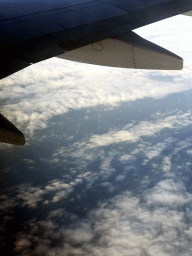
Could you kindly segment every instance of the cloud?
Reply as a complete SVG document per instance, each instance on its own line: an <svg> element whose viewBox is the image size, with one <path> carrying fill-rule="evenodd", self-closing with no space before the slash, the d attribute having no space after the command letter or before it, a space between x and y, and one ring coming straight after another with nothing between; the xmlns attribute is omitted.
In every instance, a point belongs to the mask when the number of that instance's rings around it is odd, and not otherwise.
<svg viewBox="0 0 192 256"><path fill-rule="evenodd" d="M15 245L15 251L21 255L45 254L50 255L113 255L126 255L128 251L131 256L142 255L176 255L181 252L184 255L191 255L192 248L191 243L192 236L190 207L192 200L192 196L187 190L182 179L178 178L176 170L177 163L173 162L172 158L176 152L183 150L187 153L188 148L191 143L190 138L179 142L176 138L168 137L161 143L155 143L153 140L149 143L144 142L140 143L139 150L143 150L146 157L151 161L158 157L159 162L152 162L151 174L155 168L159 168L164 174L158 182L152 179L151 175L144 175L138 182L139 188L146 188L140 193L134 193L122 191L116 196L111 195L111 199L107 198L105 200L99 199L100 203L83 217L79 218L63 209L47 212L47 217L42 221L35 221L29 224L27 233L23 232L17 234ZM80 171L75 173L71 181L53 180L48 184L43 187L38 187L32 188L28 185L22 190L24 194L20 197L28 207L34 206L43 201L43 197L46 193L50 195L49 203L58 202L67 196L67 191L74 189L76 185L83 181L88 185L83 187L88 195L89 188L93 188L95 184L100 185L100 189L105 189L109 192L113 192L115 187L111 181L99 179L111 169L114 158L117 158L121 163L125 165L122 169L122 173L114 173L116 182L120 183L125 178L126 165L128 166L127 172L132 168L134 172L136 167L128 165L131 160L132 164L137 163L137 153L134 154L134 159L130 158L131 152L115 151L111 146L107 152L97 149L101 147L89 149L89 154L94 156L86 159L87 166L100 158L100 169L85 168ZM161 125L170 121L168 126L177 129L190 122L189 116L177 113L170 118L164 117L160 117ZM82 144L76 143L71 149L61 148L54 152L53 156L59 159L65 155L67 158L66 151L73 159L85 157L82 153L78 153ZM174 146L169 155L161 154L162 150ZM137 129L127 128L139 133L139 127L142 127L139 122ZM149 123L156 127L157 121ZM68 225L62 225L69 218ZM34 201L30 201L33 194ZM157 152L154 156L151 152ZM81 191L77 192L81 197ZM175 174L171 178L170 174ZM74 155L70 154L74 151ZM29 191L25 188L28 187Z"/></svg>
<svg viewBox="0 0 192 256"><path fill-rule="evenodd" d="M58 180L54 180L50 182L50 184L45 187L45 190L50 191L60 190L64 189L68 189L70 188L70 184L63 183L62 181Z"/></svg>
<svg viewBox="0 0 192 256"><path fill-rule="evenodd" d="M15 243L15 252L18 252L23 251L31 246L32 244L29 240L23 237L23 238L18 239Z"/></svg>
<svg viewBox="0 0 192 256"><path fill-rule="evenodd" d="M124 154L126 155L121 156L119 160L123 162L129 161L134 159L133 155L132 155Z"/></svg>
<svg viewBox="0 0 192 256"><path fill-rule="evenodd" d="M76 186L85 182L85 187L87 190L92 189L99 184L105 188L104 184L108 184L108 191L113 192L116 188L108 179L112 176L119 183L123 181L127 176L127 172L132 177L141 175L136 167L137 157L141 152L144 157L143 164L147 163L155 158L160 157L161 161L158 163L152 163L151 172L161 174L165 177L174 178L175 174L172 170L177 167L171 165L171 159L174 154L188 146L191 145L191 141L187 139L184 141L179 141L175 138L169 137L160 143L142 141L139 140L144 136L153 138L155 135L165 128L178 130L191 123L191 113L189 110L187 113L175 112L170 115L159 113L158 118L150 121L141 121L134 126L126 125L119 129L110 130L109 132L101 135L95 135L87 136L82 141L73 143L69 148L63 147L57 148L50 159L41 159L42 161L46 160L49 164L53 165L58 163L65 164L69 156L74 166L69 166L62 180L52 180L47 184L42 187L34 187L25 183L19 187L17 198L22 200L24 206L35 208L40 203L47 205L51 203L55 203L67 198L75 189ZM121 152L112 147L122 142L126 144L136 142L136 150L131 149L126 152L129 154L124 154L124 150ZM141 184L141 188L145 188L152 182L149 176L144 175ZM113 161L116 157L123 165L122 171L117 168L113 167ZM174 152L170 152L170 155L166 156L162 155L163 150L174 146ZM99 167L95 169L88 167L96 161L100 161ZM34 164L33 160L29 159L23 159L23 161L29 164ZM112 146L105 151L100 147ZM125 133L129 134L129 140L126 139ZM168 192L167 197L174 198ZM102 141L101 145L98 141ZM120 132L123 131L123 136Z"/></svg>
<svg viewBox="0 0 192 256"><path fill-rule="evenodd" d="M181 182L176 182L172 179L168 179L158 183L149 193L146 197L148 201L148 204L152 204L156 205L161 204L171 206L172 208L176 207L176 208L181 205L192 202L192 195L189 193L187 193L186 189L183 183Z"/></svg>
<svg viewBox="0 0 192 256"><path fill-rule="evenodd" d="M42 197L45 193L46 192L39 187L32 187L31 184L23 184L18 186L18 191L17 198L22 200L23 202L23 206L27 206L31 208L36 208L39 201L42 201Z"/></svg>
<svg viewBox="0 0 192 256"><path fill-rule="evenodd" d="M70 190L64 191L60 191L56 193L52 200L53 203L55 203L63 199L64 198L65 198L73 191L72 187Z"/></svg>
<svg viewBox="0 0 192 256"><path fill-rule="evenodd" d="M68 226L58 227L54 221L55 219L35 222L30 231L28 236L32 242L37 241L34 250L37 251L41 248L41 252L50 255L112 255L126 255L128 251L131 256L142 255L176 255L182 251L182 255L190 255L192 249L191 244L192 235L191 230L186 222L184 213L175 209L175 200L169 198L170 205L167 200L161 207L156 207L152 210L150 204L143 202L141 205L139 197L134 197L131 193L125 192L98 206L98 208L89 212L88 216ZM181 197L185 190L182 184L170 179L161 181L155 189L158 187L165 191L174 192L176 191ZM149 190L143 197L149 201L149 194L153 194L153 190ZM178 205L182 206L186 203L185 199L179 201ZM55 247L51 246L52 235L54 237ZM20 255L24 255L25 250L20 250ZM33 251L28 251L28 255L32 255ZM18 236L16 244L21 240ZM58 216L61 216L59 211ZM34 232L34 226L36 231Z"/></svg>
<svg viewBox="0 0 192 256"><path fill-rule="evenodd" d="M43 187L37 186L33 186L30 184L22 184L18 186L18 190L17 192L16 199L9 199L5 194L5 198L1 197L3 198L5 203L2 206L3 209L8 207L10 204L10 208L14 202L20 200L22 201L22 206L27 206L30 208L37 208L38 204L38 203L42 202L45 205L58 202L68 197L74 190L77 185L82 184L84 180L88 182L90 186L90 184L95 181L95 179L90 178L90 172L85 172L87 173L76 175L76 176L71 182L67 183L61 180L51 180L48 184ZM44 200L44 195L49 195L49 201L48 199ZM90 179L90 183L89 182Z"/></svg>
<svg viewBox="0 0 192 256"><path fill-rule="evenodd" d="M5 194L4 194L0 196L0 211L3 212L9 212L10 210L11 209L17 205L17 204L14 198L7 197L9 196Z"/></svg>
<svg viewBox="0 0 192 256"><path fill-rule="evenodd" d="M167 178L173 178L178 174L173 170L177 170L177 164L172 163L172 158L174 154L190 145L191 145L191 139L186 139L183 141L178 141L177 137L166 137L162 142L156 141L155 136L166 129L171 129L175 132L190 124L191 124L191 112L184 113L180 111L174 111L174 113L159 113L157 118L153 117L151 121L144 121L138 122L135 126L126 125L118 129L112 129L108 132L101 135L88 135L80 141L71 144L70 147L65 147L57 148L53 153L49 161L53 165L55 158L61 165L68 163L66 159L70 158L70 163L74 163L68 165L68 172L66 169L66 178L73 182L78 183L74 180L80 177L80 182L85 181L86 189L92 189L100 182L109 182L110 177L114 177L117 182L120 182L127 177L127 173L133 177L138 177L142 174L137 167L137 162L138 156L142 156L143 160L142 164L145 165L148 163L152 173L162 175ZM66 197L69 193L60 190L53 200L59 200ZM146 188L152 180L144 174L143 179L147 178L142 184L142 188ZM122 166L119 170L115 163L116 161L120 161ZM96 162L101 164L96 169L91 166ZM50 188L51 189L55 190L56 186L52 184ZM130 143L135 143L135 146L127 147ZM126 133L130 135L128 141L125 135ZM116 145L120 144L122 148L118 149ZM71 179L71 173L75 176ZM121 131L124 131L123 136L121 135ZM71 183L71 188L75 185ZM48 190L50 185L46 186ZM57 180L57 185L59 188L59 185ZM115 186L110 190L115 189Z"/></svg>
<svg viewBox="0 0 192 256"><path fill-rule="evenodd" d="M126 176L124 175L119 175L115 178L117 179L115 180L120 182L126 178Z"/></svg>
<svg viewBox="0 0 192 256"><path fill-rule="evenodd" d="M83 142L77 142L72 146L77 148L76 156L79 155L86 155L86 151L101 147L105 147L111 145L121 143L135 143L142 139L142 137L153 137L163 130L166 129L173 129L178 130L183 127L192 123L191 114L191 110L186 113L181 113L179 112L174 115L168 116L169 117L160 118L156 121L157 120L147 121L141 121L136 125L127 129L127 126L123 127L119 130L115 129L101 135L95 134L97 135L92 135L89 139ZM154 157L160 154L160 153L164 148L166 144L159 143L155 148L150 150L150 152L145 152L149 159ZM135 153L139 150L137 149L132 153ZM75 154L73 151L73 155ZM143 146L143 144L140 145Z"/></svg>
<svg viewBox="0 0 192 256"><path fill-rule="evenodd" d="M167 148L167 143L168 145L167 141L162 142L156 144L156 145L149 147L147 147L147 151L145 151L145 153L149 160L150 160L155 157L159 157L159 156L164 149Z"/></svg>
<svg viewBox="0 0 192 256"><path fill-rule="evenodd" d="M166 156L163 160L162 168L163 172L167 175L166 176L170 175L171 163L171 156Z"/></svg>
<svg viewBox="0 0 192 256"><path fill-rule="evenodd" d="M37 210L40 204L47 208L51 205L67 198L76 188L79 184L83 184L83 189L77 193L80 199L85 191L88 196L90 190L96 187L113 192L116 187L109 178L113 177L115 183L123 184L128 172L131 176L135 174L137 182L136 193L127 192L124 188L115 197L110 193L110 198L98 199L99 204L80 218L65 209L47 210L47 217L43 220L29 220L26 230L17 234L15 245L15 252L20 255L41 255L45 254L49 256L58 255L102 255L146 255L191 255L192 250L191 205L191 195L187 190L183 181L177 177L177 164L172 161L173 155L191 145L191 140L184 139L180 143L174 138L170 137L161 142L155 142L156 135L165 129L172 129L176 131L185 126L191 124L191 110L186 113L177 112L171 113L156 113L156 118L152 116L150 121L143 121L112 129L102 134L91 135L75 143L71 142L70 147L57 148L49 159L39 159L52 166L69 163L69 167L60 179L51 180L42 186L34 186L30 184L23 184L17 187L16 196L10 199L8 195L1 196L1 211L9 210L20 202L24 206ZM70 109L77 110L83 108L89 108L103 105L107 107L115 107L122 102L133 101L149 97L157 99L174 93L192 89L190 68L180 71L155 71L129 70L99 67L59 60L54 58L37 64L7 78L0 81L0 85L2 89L1 99L6 101L6 105L2 109L3 113L20 128L24 129L25 133L33 136L34 131L48 126L48 120L54 116L67 113ZM142 173L135 168L142 151L145 163L152 162L150 173ZM136 148L114 149L119 143L127 145L135 142ZM162 174L159 182L152 178L157 168ZM174 144L174 149L166 156L162 154L163 150ZM123 166L121 171L113 164L114 160L120 161ZM32 165L35 161L24 157L23 162ZM97 168L91 164L97 162L99 163ZM146 189L140 193L140 187Z"/></svg>
<svg viewBox="0 0 192 256"><path fill-rule="evenodd" d="M23 159L21 160L28 164L34 164L35 162L35 160L29 159Z"/></svg>
<svg viewBox="0 0 192 256"><path fill-rule="evenodd" d="M189 155L192 154L192 149L188 150L187 151L187 152Z"/></svg>

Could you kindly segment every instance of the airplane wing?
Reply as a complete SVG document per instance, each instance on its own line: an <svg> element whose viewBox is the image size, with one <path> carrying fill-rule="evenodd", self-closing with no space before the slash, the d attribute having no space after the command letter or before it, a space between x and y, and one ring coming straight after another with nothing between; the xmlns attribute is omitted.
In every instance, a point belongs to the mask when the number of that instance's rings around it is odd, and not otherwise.
<svg viewBox="0 0 192 256"><path fill-rule="evenodd" d="M30 65L52 57L57 57L70 60L108 66L129 68L150 69L182 69L183 65L182 59L176 55L140 37L132 31L137 28L176 15L188 12L189 16L192 9L192 0L133 0L32 0L0 0L0 35L1 57L0 79L10 75ZM6 121L0 117L0 141L2 141L2 134L1 123Z"/></svg>

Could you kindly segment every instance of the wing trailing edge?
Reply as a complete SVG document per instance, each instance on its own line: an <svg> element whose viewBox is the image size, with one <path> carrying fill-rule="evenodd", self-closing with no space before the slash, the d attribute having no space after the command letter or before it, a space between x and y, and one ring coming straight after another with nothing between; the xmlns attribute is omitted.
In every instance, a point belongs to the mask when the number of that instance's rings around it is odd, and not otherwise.
<svg viewBox="0 0 192 256"><path fill-rule="evenodd" d="M0 115L0 142L17 145L24 145L25 143L25 138L22 132L17 128L8 120L1 114Z"/></svg>
<svg viewBox="0 0 192 256"><path fill-rule="evenodd" d="M117 37L107 39L72 50L58 56L56 57L60 58L80 62L99 65L124 68L143 69L171 70L181 70L183 67L183 59L167 50L159 46L144 39L133 32L130 32Z"/></svg>

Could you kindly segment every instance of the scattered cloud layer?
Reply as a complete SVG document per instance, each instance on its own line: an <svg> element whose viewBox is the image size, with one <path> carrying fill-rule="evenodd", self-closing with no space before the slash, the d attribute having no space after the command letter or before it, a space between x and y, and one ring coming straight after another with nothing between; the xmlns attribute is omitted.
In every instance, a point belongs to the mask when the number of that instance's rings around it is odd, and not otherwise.
<svg viewBox="0 0 192 256"><path fill-rule="evenodd" d="M1 112L10 120L15 123L18 127L23 128L24 133L33 135L33 132L38 129L42 129L46 127L49 119L54 116L66 113L71 109L77 109L95 107L100 105L111 106L116 106L120 103L146 98L157 98L164 97L170 94L192 89L191 84L191 76L185 74L185 69L180 76L179 81L174 81L175 73L153 71L141 71L107 68L82 64L76 64L67 61L55 59L51 59L37 64L7 78L0 81L0 88L2 89L1 100L6 99L6 104L1 108ZM165 73L169 76L173 76L173 82L166 83L161 80L158 82L148 78L149 73L158 74L162 79ZM30 77L29 81L26 82L22 79ZM52 70L47 77L48 70L52 67ZM58 69L60 71L62 75L58 75ZM68 72L70 78L66 78ZM22 88L22 93L18 88Z"/></svg>
<svg viewBox="0 0 192 256"><path fill-rule="evenodd" d="M81 142L76 142L68 148L64 147L58 149L53 155L53 159L59 159L65 155L69 155L73 157L80 158L84 157L84 161L89 161L95 159L93 152L94 150L98 151L98 148L102 153L102 148L118 144L123 144L136 143L140 142L137 147L137 148L132 151L131 154L121 156L120 161L128 161L132 159L134 154L144 152L148 159L152 159L154 157L159 156L163 149L167 147L167 143L169 143L175 140L171 137L166 139L164 142L160 142L156 145L150 146L146 146L145 138L153 138L166 129L171 129L175 132L188 125L192 123L191 115L191 111L184 113L178 112L173 115L159 117L157 120L145 121L141 121L137 124L133 126L129 126L127 125L118 130L118 129L111 130L108 132L101 135L95 134L85 139ZM107 165L107 163L104 164Z"/></svg>
<svg viewBox="0 0 192 256"><path fill-rule="evenodd" d="M155 140L158 134L166 130L177 132L191 124L191 111L176 111L172 113L157 113L150 117L150 121L141 121L110 129L102 134L90 134L78 141L70 143L70 147L60 146L53 150L51 157L38 159L41 163L45 163L53 169L59 166L65 169L57 179L51 179L40 186L30 183L25 183L10 189L14 194L7 192L0 196L0 217L9 214L16 207L25 207L35 211L42 207L47 211L43 220L27 219L25 230L15 234L16 240L14 246L15 253L22 255L38 255L59 256L80 255L123 256L128 254L132 256L139 255L175 255L180 254L187 256L192 255L192 228L190 224L192 220L191 214L192 196L187 186L191 163L190 159L192 142L191 138L185 138L179 139L175 136L166 136L160 141ZM123 102L133 101L146 98L162 98L174 93L192 90L191 68L187 67L182 71L151 71L116 69L76 63L53 58L30 67L20 72L0 81L1 97L2 102L1 111L8 119L16 124L28 136L33 136L36 130L46 128L49 124L49 120L54 116L67 113L71 109L75 110L100 106L114 108ZM168 29L169 21L163 21L161 28L163 35L159 32L160 26L152 25L150 34L148 26L143 29L143 36L147 35L154 42L166 43L167 48L173 47L175 51L183 51L175 37L179 30L183 33L178 39L184 38L184 33L189 37L191 27L186 31L177 25L184 21L189 25L188 17L176 17L171 20L175 25L174 30ZM76 197L83 200L84 194L94 193L96 198L100 191L106 191L107 197L98 197L96 205L80 218L76 214L66 210L62 200L69 200L74 203L73 192L77 190ZM38 162L31 157L24 157L21 161L29 170ZM178 163L180 154L188 156ZM54 209L50 207L58 204L60 208ZM114 158L118 164L114 166ZM134 147L128 147L131 143ZM164 154L165 149L168 153Z"/></svg>
<svg viewBox="0 0 192 256"><path fill-rule="evenodd" d="M45 253L48 255L97 255L126 255L128 251L130 255L174 255L182 252L183 255L190 255L192 249L191 245L192 235L192 231L186 222L184 213L175 209L178 205L182 206L186 201L185 194L185 190L182 185L174 182L174 180L167 180L159 183L153 190L160 189L164 200L169 190L168 199L164 201L160 199L161 207L155 207L152 211L150 208L151 204L157 204L158 198L155 198L155 193L151 190L146 195L146 199L150 200L150 204L146 203L141 204L139 198L133 196L129 193L122 194L115 197L107 203L100 204L98 208L90 212L86 219L83 219L68 227L60 227L56 224L55 219L57 211L46 220L33 223L28 234L20 234L17 238L15 250L21 253L21 255L31 255L30 246L35 243L36 244L33 253ZM51 244L53 238L58 244L53 248ZM58 212L58 216L62 216L62 210ZM173 195L177 190L177 196ZM177 201L177 205L173 204Z"/></svg>

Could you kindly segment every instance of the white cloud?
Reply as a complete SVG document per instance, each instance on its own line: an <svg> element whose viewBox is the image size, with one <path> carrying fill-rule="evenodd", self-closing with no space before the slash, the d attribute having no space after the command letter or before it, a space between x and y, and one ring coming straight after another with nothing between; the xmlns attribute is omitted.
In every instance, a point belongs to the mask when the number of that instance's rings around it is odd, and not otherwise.
<svg viewBox="0 0 192 256"><path fill-rule="evenodd" d="M42 201L42 197L45 193L45 191L39 187L34 187L29 184L23 184L18 186L18 192L17 197L18 199L22 199L23 203L23 206L27 206L31 208L36 208L39 201Z"/></svg>
<svg viewBox="0 0 192 256"><path fill-rule="evenodd" d="M34 227L36 231L30 230L29 235L18 236L15 246L20 255L31 255L35 252L40 253L48 252L48 255L95 255L110 255L114 256L119 255L125 255L128 251L132 256L143 255L176 255L182 251L182 255L191 255L192 249L191 243L192 233L189 224L192 219L190 206L192 201L192 195L188 192L182 181L177 178L175 173L174 178L165 179L155 184L152 189L146 189L148 184L152 181L150 175L144 177L141 183L141 187L145 187L145 191L141 192L142 204L139 196L134 196L128 192L117 195L113 198L100 204L83 219L79 219L74 215L75 222L71 225L58 227L54 221L54 218L67 219L68 213L61 209L58 211L52 211L44 222L35 222ZM128 157L125 153L123 159L111 149L108 153L97 151L95 148L89 151L98 157L89 158L88 164L100 157L101 159L101 171L104 173L96 173L92 170L84 172L77 173L71 182L66 183L59 180L53 180L43 188L29 190L35 192L37 202L42 201L43 194L41 190L45 193L53 192L52 203L57 202L65 197L69 188L73 189L76 184L86 180L89 188L98 181L111 166L112 159L116 156L125 163ZM162 149L168 147L174 143L178 150L189 146L190 142L187 140L180 143L172 138L168 138L159 145L158 142L154 147L149 143L140 144L141 148L145 148L147 154L159 147ZM174 166L171 166L171 158L175 153L174 149L169 156L163 156L160 163L154 164L153 168L158 168L164 170L165 174L170 173ZM112 183L105 181L100 181L101 188L105 188L112 192L114 188ZM116 174L116 181L121 182L125 177L126 166L121 174ZM188 214L189 222L185 219L185 214L181 209L189 204ZM66 153L64 148L57 151L57 158ZM30 196L24 196L25 200L29 201L28 205L34 205L34 202L30 202ZM33 253L30 249L30 244L36 241ZM134 166L128 166L127 171L134 170ZM82 154L75 153L73 156L81 158ZM54 239L55 247L51 247L51 239ZM179 128L182 117L176 121L176 127L179 122ZM79 149L79 144L76 144L73 150ZM171 118L173 127L173 120L178 119L176 114L175 118ZM69 149L68 153L71 154Z"/></svg>
<svg viewBox="0 0 192 256"><path fill-rule="evenodd" d="M77 228L74 233L74 230L69 229L65 231L65 236L66 234L67 240L71 241L70 240L72 239L75 243L83 243L90 242L90 240L92 240L94 236L93 231L92 233L91 228L88 224L84 223L81 223L78 228L78 230Z"/></svg>
<svg viewBox="0 0 192 256"><path fill-rule="evenodd" d="M3 203L2 206L3 209L10 207L15 203L16 203L17 199L22 200L22 206L27 206L30 208L36 208L38 203L41 202L46 205L46 204L59 202L63 199L68 197L74 190L77 185L82 184L84 180L88 183L87 188L92 186L92 185L95 181L99 179L99 175L90 172L86 172L84 173L78 174L73 177L68 177L72 180L68 183L61 180L51 180L47 185L43 187L37 186L33 186L30 184L22 184L18 186L18 190L17 192L16 199L13 199L13 200L9 198L5 195L4 205ZM43 201L43 196L49 194L52 199ZM109 189L112 190L112 188Z"/></svg>
<svg viewBox="0 0 192 256"><path fill-rule="evenodd" d="M187 192L185 187L182 182L174 182L176 181L172 179L168 179L158 183L152 190L147 192L146 195L146 199L147 197L148 204L161 204L170 206L174 208L184 204L192 202L192 195Z"/></svg>
<svg viewBox="0 0 192 256"><path fill-rule="evenodd" d="M60 191L56 193L52 200L53 203L55 203L67 197L69 194L70 193L74 190L71 188L71 189L66 191L64 190L65 191Z"/></svg>
<svg viewBox="0 0 192 256"><path fill-rule="evenodd" d="M92 173L89 171L78 175L77 177L80 178L86 178L87 177Z"/></svg>
<svg viewBox="0 0 192 256"><path fill-rule="evenodd" d="M4 194L0 196L0 211L3 212L9 212L10 209L17 205L16 200L13 198L8 197L6 194Z"/></svg>
<svg viewBox="0 0 192 256"><path fill-rule="evenodd" d="M86 151L92 149L100 147L108 146L114 144L126 142L124 143L131 143L138 142L141 138L141 137L145 136L149 137L154 136L164 129L179 129L187 125L192 123L191 112L189 111L183 114L177 113L174 115L163 118L160 118L156 121L140 121L139 124L129 128L126 126L126 130L124 127L120 130L111 130L105 134L99 135L92 135L88 141L82 142L78 142L74 144L78 149L79 147L78 154L80 155L84 155ZM149 159L154 157L160 154L163 149L165 145L160 142L154 149L146 153ZM143 146L143 144L140 145ZM135 153L137 152L132 152Z"/></svg>
<svg viewBox="0 0 192 256"><path fill-rule="evenodd" d="M72 184L72 182L68 184L65 183L61 181L56 180L52 180L49 184L44 187L33 186L30 184L22 184L18 186L18 188L17 199L21 199L23 203L22 202L22 206L27 206L31 208L36 208L38 203L42 201L43 201L43 196L47 194L54 193L55 193L52 200L50 201L53 203L57 202L65 198L73 191L73 187L80 182L78 180ZM42 203L47 204L48 204L50 200L46 200Z"/></svg>
<svg viewBox="0 0 192 256"><path fill-rule="evenodd" d="M29 159L23 159L21 160L28 164L34 164L35 162L35 160Z"/></svg>
<svg viewBox="0 0 192 256"><path fill-rule="evenodd" d="M171 156L167 156L163 159L162 168L163 172L164 172L166 177L171 176L175 175L174 174L170 172L171 168Z"/></svg>
<svg viewBox="0 0 192 256"><path fill-rule="evenodd" d="M180 152L183 148L184 149L188 147L191 147L192 142L191 144L191 138L187 138L184 140L180 140L176 143L176 147L174 149L174 154L177 154L179 159L180 155L179 150Z"/></svg>
<svg viewBox="0 0 192 256"><path fill-rule="evenodd" d="M50 182L50 184L45 187L45 190L50 191L60 190L64 189L68 189L70 188L70 184L63 183L62 181L58 180L54 180Z"/></svg>
<svg viewBox="0 0 192 256"><path fill-rule="evenodd" d="M23 237L22 237L16 241L15 244L15 251L18 252L22 251L26 249L32 245L30 241L27 239Z"/></svg>
<svg viewBox="0 0 192 256"><path fill-rule="evenodd" d="M116 181L120 181L120 182L126 178L126 176L124 175L119 175L116 177Z"/></svg>
<svg viewBox="0 0 192 256"><path fill-rule="evenodd" d="M123 155L118 159L123 162L129 161L134 159L134 156L133 155L125 154L126 155Z"/></svg>
<svg viewBox="0 0 192 256"><path fill-rule="evenodd" d="M156 157L156 158L160 156L163 150L168 148L172 148L173 144L176 143L177 139L172 137L170 137L152 146L150 145L153 143L149 143L143 142L142 144L138 145L137 149L131 152L131 154L141 154L141 153L146 155L147 157L147 159L145 159L143 164L145 164L149 162L149 160L150 160ZM154 162L153 165L155 165ZM177 128L179 128L178 126Z"/></svg>
<svg viewBox="0 0 192 256"><path fill-rule="evenodd" d="M62 165L68 157L72 158L73 167L69 168L69 173L75 174L76 178L81 178L80 182L85 181L87 189L91 189L97 183L101 180L107 182L108 178L115 174L117 175L116 180L117 181L123 180L125 173L131 173L131 176L138 176L140 172L138 170L135 166L135 161L137 161L137 155L142 155L144 157L143 164L147 164L150 160L152 164L151 172L161 174L163 177L172 178L177 176L173 171L177 169L175 165L171 165L172 156L178 151L190 145L191 145L191 140L186 139L184 142L177 141L177 138L169 137L160 142L156 143L152 140L149 142L144 140L140 141L140 138L145 135L152 138L158 133L162 131L165 128L172 129L176 131L186 125L191 124L191 113L174 112L170 117L165 114L159 115L158 119L141 122L134 126L123 126L128 130L110 130L108 133L100 135L93 135L71 145L67 149L66 147L58 148L53 154L51 159L60 159L58 160ZM141 143L136 144L134 151L128 150L127 154L122 155L121 151L114 149L113 145L124 142L126 146L129 142L126 137L121 135L120 131L133 135L134 140L130 142L139 142ZM128 164L127 166L123 166L122 172L112 166L113 161L116 157L123 165ZM100 161L100 168L96 170L90 168L89 166L96 161ZM161 152L165 149L170 149L174 148L167 157ZM101 145L98 141L102 141L102 146L111 146L106 152L104 148L102 150ZM64 192L58 195L54 200L67 196ZM141 187L146 187L150 182L150 180L146 180ZM162 160L156 164L152 162L154 158ZM47 188L55 190L55 186L52 184L47 186ZM76 183L75 178L72 181ZM53 164L52 160L48 161ZM123 152L126 151L124 147ZM87 167L89 171L87 174Z"/></svg>
<svg viewBox="0 0 192 256"><path fill-rule="evenodd" d="M187 152L190 156L192 153L192 149L188 150L187 151Z"/></svg>
<svg viewBox="0 0 192 256"><path fill-rule="evenodd" d="M185 220L185 216L183 212L176 210L174 205L165 204L165 206L157 207L152 210L147 203L140 204L139 198L134 197L129 193L126 192L113 198L108 202L100 204L97 209L91 211L87 217L80 220L76 220L75 224L70 225L66 227L61 227L57 228L53 220L47 220L43 222L38 222L35 224L36 230L36 236L34 236L31 229L30 237L30 241L36 241L36 249L41 245L46 245L42 251L51 255L96 255L110 255L114 256L119 255L126 255L128 251L130 255L134 256L139 255L176 255L182 251L182 255L190 255L192 250L191 240L192 236L191 230ZM176 183L172 180L164 180L158 186L167 191L179 191L181 198L184 191L182 183ZM53 236L57 235L57 240L58 246L52 247L46 242ZM186 200L180 200L178 204L183 205ZM146 200L150 196L146 194ZM59 211L56 215L61 216ZM23 255L21 250L21 255Z"/></svg>

